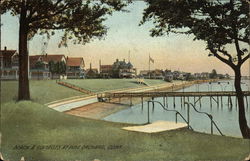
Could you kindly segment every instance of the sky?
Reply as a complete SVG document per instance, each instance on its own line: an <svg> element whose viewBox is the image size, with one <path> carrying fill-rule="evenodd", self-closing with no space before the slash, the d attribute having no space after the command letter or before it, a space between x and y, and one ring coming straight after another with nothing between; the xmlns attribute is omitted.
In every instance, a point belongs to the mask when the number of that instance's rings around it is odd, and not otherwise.
<svg viewBox="0 0 250 161"><path fill-rule="evenodd" d="M64 54L67 56L83 57L85 62L85 68L89 68L91 62L93 68L99 68L99 59L103 65L113 64L116 59L128 61L129 57L131 62L138 71L143 70L148 70L149 54L154 60L154 64L149 65L151 69L164 69L179 70L192 73L201 72L210 72L214 69L216 69L218 73L233 75L233 71L226 65L213 57L208 57L209 50L205 50L206 44L202 41L193 41L193 36L171 34L163 37L151 37L149 30L154 27L151 21L141 26L138 25L141 20L143 15L143 10L147 7L144 1L136 1L126 8L130 12L116 12L105 21L106 26L109 28L106 36L101 40L96 39L85 45L76 45L69 43L67 48L64 47L58 48L58 44L61 38L62 32L58 31L56 33L51 39L47 40L43 36L37 35L29 42L29 51L30 55L37 55L42 53L43 43L47 41L48 45L45 51L49 54ZM3 25L1 30L2 32L2 49L5 45L9 49L18 49L18 17L13 17L9 14L2 15L2 21ZM249 60L242 68L242 75L249 75ZM234 47L230 50L234 52Z"/></svg>

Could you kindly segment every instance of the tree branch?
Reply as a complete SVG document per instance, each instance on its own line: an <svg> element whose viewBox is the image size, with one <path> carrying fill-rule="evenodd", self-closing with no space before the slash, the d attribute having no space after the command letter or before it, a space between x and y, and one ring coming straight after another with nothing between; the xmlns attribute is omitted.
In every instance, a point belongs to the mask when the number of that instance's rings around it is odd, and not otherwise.
<svg viewBox="0 0 250 161"><path fill-rule="evenodd" d="M250 54L249 54L243 58L242 61L241 65L248 59L250 58Z"/></svg>
<svg viewBox="0 0 250 161"><path fill-rule="evenodd" d="M233 57L229 54L228 53L228 52L223 49L222 49L219 47L218 51L224 54L225 55L229 58L228 60L233 63L232 58Z"/></svg>
<svg viewBox="0 0 250 161"><path fill-rule="evenodd" d="M215 51L210 49L210 50L216 58L217 58L221 61L228 65L232 68L234 69L236 67L235 64L234 64L229 60L226 59L221 56Z"/></svg>
<svg viewBox="0 0 250 161"><path fill-rule="evenodd" d="M59 14L65 10L68 9L70 2L68 2L68 3L64 5L65 6L61 8L56 11L52 14L47 13L47 14L43 16L39 15L36 16L31 18L30 21L31 23L42 20L47 18L51 18ZM56 8L58 4L63 0L58 0L56 4L55 3L56 7L55 5Z"/></svg>

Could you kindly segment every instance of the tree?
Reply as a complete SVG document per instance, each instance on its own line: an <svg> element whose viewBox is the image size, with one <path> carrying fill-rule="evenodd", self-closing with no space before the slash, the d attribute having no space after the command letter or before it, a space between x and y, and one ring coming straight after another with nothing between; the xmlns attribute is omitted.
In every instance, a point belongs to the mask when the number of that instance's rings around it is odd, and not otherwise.
<svg viewBox="0 0 250 161"><path fill-rule="evenodd" d="M45 34L49 37L54 34L54 30L59 30L64 32L61 42L60 41L59 46L67 46L68 40L72 40L74 44L80 43L84 44L90 42L93 38L97 38L101 39L105 35L107 31L107 27L102 23L106 18L103 16L112 14L113 11L119 11L123 9L126 5L128 1L124 2L121 0L101 0L97 1L87 0L0 0L0 13L3 14L9 12L14 16L19 16L19 77L18 100L30 100L28 73L28 58L27 41L31 39L36 34Z"/></svg>
<svg viewBox="0 0 250 161"><path fill-rule="evenodd" d="M52 76L52 80L54 75L55 74L57 69L56 68L54 61L49 61L48 66L49 66L49 70Z"/></svg>
<svg viewBox="0 0 250 161"><path fill-rule="evenodd" d="M213 79L217 78L217 71L214 69L213 69L209 76L212 80Z"/></svg>
<svg viewBox="0 0 250 161"><path fill-rule="evenodd" d="M56 70L57 74L65 74L66 72L66 66L65 62L59 61L61 62L57 62L56 64L57 68L56 67L57 71Z"/></svg>
<svg viewBox="0 0 250 161"><path fill-rule="evenodd" d="M151 36L163 36L170 33L193 35L194 40L202 40L207 44L207 48L210 52L209 56L213 56L229 66L234 71L235 77L234 84L236 91L237 99L239 107L239 116L238 116L241 133L244 138L250 138L250 130L247 124L245 113L245 108L241 86L241 67L249 58L249 52L247 48L249 44L249 35L250 31L248 18L249 10L249 2L246 0L228 0L224 1L216 0L212 1L208 0L145 0L148 6L144 11L143 19L140 24L153 20L154 27L151 31ZM235 48L235 52L229 51L229 47Z"/></svg>

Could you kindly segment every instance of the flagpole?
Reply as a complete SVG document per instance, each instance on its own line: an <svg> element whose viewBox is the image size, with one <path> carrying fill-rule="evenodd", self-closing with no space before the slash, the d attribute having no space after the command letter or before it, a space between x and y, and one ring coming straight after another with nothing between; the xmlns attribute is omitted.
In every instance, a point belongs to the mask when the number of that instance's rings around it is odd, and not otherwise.
<svg viewBox="0 0 250 161"><path fill-rule="evenodd" d="M151 76L150 75L150 52L149 55L149 80Z"/></svg>

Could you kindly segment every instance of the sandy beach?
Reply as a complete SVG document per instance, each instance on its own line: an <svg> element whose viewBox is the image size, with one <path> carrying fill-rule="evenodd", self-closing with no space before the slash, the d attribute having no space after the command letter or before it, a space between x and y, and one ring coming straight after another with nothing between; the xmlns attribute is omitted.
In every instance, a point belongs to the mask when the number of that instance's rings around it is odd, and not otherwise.
<svg viewBox="0 0 250 161"><path fill-rule="evenodd" d="M120 101L117 99L113 99L109 102L100 102L94 103L80 107L67 111L64 112L67 114L69 114L81 117L83 117L95 119L102 119L109 115L117 112L124 109L131 107L130 104L130 99L126 98L122 98ZM161 85L160 88L155 89L149 91L174 91L191 86L198 83L203 83L211 81L212 80L204 80L200 81L180 82L166 83L165 85ZM133 105L141 103L141 99L139 98L133 98L132 101ZM149 98L145 99L144 97L144 101L151 99ZM132 90L135 91L137 90ZM174 87L173 85L174 83Z"/></svg>

